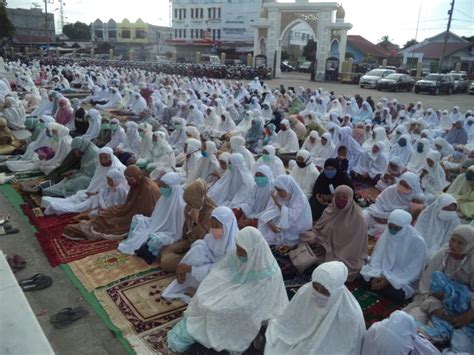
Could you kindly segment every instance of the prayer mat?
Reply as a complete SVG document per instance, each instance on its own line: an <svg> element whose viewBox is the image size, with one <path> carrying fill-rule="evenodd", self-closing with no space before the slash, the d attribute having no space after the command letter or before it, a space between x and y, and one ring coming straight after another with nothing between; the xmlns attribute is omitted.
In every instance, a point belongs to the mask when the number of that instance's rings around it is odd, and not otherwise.
<svg viewBox="0 0 474 355"><path fill-rule="evenodd" d="M72 218L76 215L74 214L68 214L59 216L55 215L47 216L44 215L42 209L38 207L33 208L28 204L24 204L20 207L22 207L24 213L29 219L31 224L35 226L37 230L47 230L52 227L59 226L63 226L63 227L72 222Z"/></svg>
<svg viewBox="0 0 474 355"><path fill-rule="evenodd" d="M129 276L138 274L158 267L158 264L153 265L149 265L142 259L138 257L126 255L116 251L106 252L89 256L80 260L74 261L69 264L70 268L88 291L91 291L99 287L111 284L111 283L125 278Z"/></svg>
<svg viewBox="0 0 474 355"><path fill-rule="evenodd" d="M126 339L137 354L146 355L152 355L156 354L165 355L169 355L173 353L168 349L167 340L167 334L180 319L179 318L164 325L160 327L152 329L148 331L138 335L130 335L125 337Z"/></svg>
<svg viewBox="0 0 474 355"><path fill-rule="evenodd" d="M115 285L97 290L95 292L96 297L114 325L122 331L125 336L140 334L165 325L182 317L183 312L188 305L178 300L168 301L160 298L161 292L175 279L175 275L171 275L161 271L139 276L126 280L122 281Z"/></svg>
<svg viewBox="0 0 474 355"><path fill-rule="evenodd" d="M54 267L64 263L67 263L84 258L88 256L116 249L120 241L116 240L104 240L90 241L86 240L82 241L72 240L66 238L62 235L66 224L57 224L57 225L44 229L39 230L35 235L39 243L51 266Z"/></svg>

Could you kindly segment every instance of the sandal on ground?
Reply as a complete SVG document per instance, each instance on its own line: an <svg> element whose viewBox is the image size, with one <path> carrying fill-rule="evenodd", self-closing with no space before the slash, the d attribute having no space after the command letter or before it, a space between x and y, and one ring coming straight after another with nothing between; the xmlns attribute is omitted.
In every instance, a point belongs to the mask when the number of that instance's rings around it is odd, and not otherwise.
<svg viewBox="0 0 474 355"><path fill-rule="evenodd" d="M56 329L61 329L67 327L76 321L88 314L89 312L82 307L80 305L79 307L73 308L68 307L63 309L56 314L51 317L50 321Z"/></svg>
<svg viewBox="0 0 474 355"><path fill-rule="evenodd" d="M40 290L45 289L51 286L53 282L52 278L48 276L40 274L35 274L32 278L19 281L20 286L24 292Z"/></svg>
<svg viewBox="0 0 474 355"><path fill-rule="evenodd" d="M24 269L26 266L26 262L24 258L18 255L14 254L7 256L7 261L9 265L13 272L15 272Z"/></svg>
<svg viewBox="0 0 474 355"><path fill-rule="evenodd" d="M10 217L7 213L6 215L1 215L0 218L0 225L3 225L10 221Z"/></svg>
<svg viewBox="0 0 474 355"><path fill-rule="evenodd" d="M0 235L15 234L19 232L19 230L12 227L13 226L7 225L2 225L4 226L0 226Z"/></svg>

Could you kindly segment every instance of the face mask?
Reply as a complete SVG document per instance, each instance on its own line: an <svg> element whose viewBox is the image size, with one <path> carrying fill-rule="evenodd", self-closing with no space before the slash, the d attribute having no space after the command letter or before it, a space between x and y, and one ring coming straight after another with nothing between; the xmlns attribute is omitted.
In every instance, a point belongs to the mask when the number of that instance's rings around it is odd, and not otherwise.
<svg viewBox="0 0 474 355"><path fill-rule="evenodd" d="M110 127L112 130L118 130L118 125L116 124L111 124Z"/></svg>
<svg viewBox="0 0 474 355"><path fill-rule="evenodd" d="M270 162L271 160L271 158L269 154L263 154L262 156L262 160L265 162Z"/></svg>
<svg viewBox="0 0 474 355"><path fill-rule="evenodd" d="M343 200L336 198L335 199L335 204L338 209L342 209L345 208L348 202L348 201Z"/></svg>
<svg viewBox="0 0 474 355"><path fill-rule="evenodd" d="M209 153L205 151L201 151L202 158L203 157L209 157Z"/></svg>
<svg viewBox="0 0 474 355"><path fill-rule="evenodd" d="M440 220L445 221L449 221L455 218L456 214L456 211L451 211L441 210L438 215Z"/></svg>
<svg viewBox="0 0 474 355"><path fill-rule="evenodd" d="M306 162L296 161L297 166L300 168L305 168L307 166Z"/></svg>
<svg viewBox="0 0 474 355"><path fill-rule="evenodd" d="M266 186L268 183L268 178L265 176L256 176L255 179L255 183L256 181L257 186L262 187Z"/></svg>
<svg viewBox="0 0 474 355"><path fill-rule="evenodd" d="M181 127L181 124L175 124L175 129L177 130L181 129L182 125Z"/></svg>
<svg viewBox="0 0 474 355"><path fill-rule="evenodd" d="M224 232L223 228L212 228L211 227L210 232L215 240L221 240L223 238Z"/></svg>
<svg viewBox="0 0 474 355"><path fill-rule="evenodd" d="M247 262L248 258L248 256L237 256L237 259L242 263L243 263Z"/></svg>
<svg viewBox="0 0 474 355"><path fill-rule="evenodd" d="M336 175L337 174L337 170L332 170L334 169L328 170L324 169L326 170L323 171L325 176L329 179L333 179Z"/></svg>
<svg viewBox="0 0 474 355"><path fill-rule="evenodd" d="M144 138L145 134L144 132L139 132L139 136L142 138Z"/></svg>
<svg viewBox="0 0 474 355"><path fill-rule="evenodd" d="M399 230L388 227L388 230L391 235L396 235L399 231Z"/></svg>
<svg viewBox="0 0 474 355"><path fill-rule="evenodd" d="M399 140L398 143L400 147L404 147L408 144L407 143L406 139L403 138Z"/></svg>
<svg viewBox="0 0 474 355"><path fill-rule="evenodd" d="M171 188L167 187L161 187L160 190L160 194L165 197L167 198L171 196L172 191Z"/></svg>
<svg viewBox="0 0 474 355"><path fill-rule="evenodd" d="M111 129L111 125L109 124L102 124L101 127L102 130L109 130Z"/></svg>
<svg viewBox="0 0 474 355"><path fill-rule="evenodd" d="M314 291L313 294L313 298L317 306L322 308L326 306L329 300L329 297L322 294L316 291Z"/></svg>
<svg viewBox="0 0 474 355"><path fill-rule="evenodd" d="M40 129L44 129L45 128L45 124L40 122L40 123L37 124L37 127Z"/></svg>
<svg viewBox="0 0 474 355"><path fill-rule="evenodd" d="M417 146L417 152L419 153L423 153L424 148L423 144L419 143Z"/></svg>
<svg viewBox="0 0 474 355"><path fill-rule="evenodd" d="M407 195L407 194L411 193L411 189L406 187L399 184L397 190L398 188L398 192L403 195Z"/></svg>
<svg viewBox="0 0 474 355"><path fill-rule="evenodd" d="M234 170L232 164L228 164L228 169L229 171L233 171Z"/></svg>
<svg viewBox="0 0 474 355"><path fill-rule="evenodd" d="M51 137L52 141L57 142L59 142L59 136L55 135L54 135Z"/></svg>

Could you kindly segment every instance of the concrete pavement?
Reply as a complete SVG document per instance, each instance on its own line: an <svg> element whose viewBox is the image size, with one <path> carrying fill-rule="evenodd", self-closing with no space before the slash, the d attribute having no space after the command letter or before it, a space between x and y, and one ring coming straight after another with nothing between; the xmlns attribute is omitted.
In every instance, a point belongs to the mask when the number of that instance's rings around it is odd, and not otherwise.
<svg viewBox="0 0 474 355"><path fill-rule="evenodd" d="M79 292L59 267L51 268L27 221L19 216L7 200L0 193L0 214L8 213L11 217L11 225L21 230L19 234L0 236L0 247L5 255L18 254L24 257L28 261L25 269L15 273L17 279L29 278L35 274L40 273L51 276L54 280L52 286L44 290L25 293L29 303L53 349L57 355L75 355L83 354L106 355L121 355L127 353L111 331L107 328L86 301L82 299ZM49 317L66 307L76 307L80 305L87 309L89 314L69 327L59 330L54 328L49 322ZM14 334L21 339L22 334Z"/></svg>

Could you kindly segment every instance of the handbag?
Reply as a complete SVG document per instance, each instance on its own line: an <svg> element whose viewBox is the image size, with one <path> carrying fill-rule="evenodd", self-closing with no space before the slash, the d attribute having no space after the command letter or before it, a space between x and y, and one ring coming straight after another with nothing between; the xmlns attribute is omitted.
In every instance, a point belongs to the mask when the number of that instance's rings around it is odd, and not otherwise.
<svg viewBox="0 0 474 355"><path fill-rule="evenodd" d="M301 273L305 272L309 268L317 264L318 259L311 248L307 243L300 243L297 247L289 252L289 257L291 262L296 269Z"/></svg>

